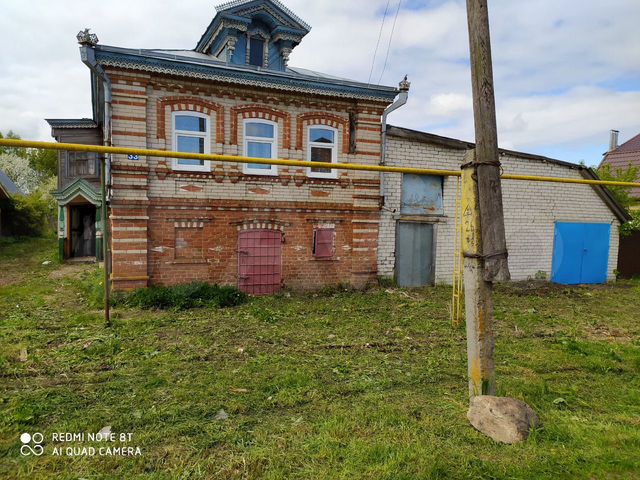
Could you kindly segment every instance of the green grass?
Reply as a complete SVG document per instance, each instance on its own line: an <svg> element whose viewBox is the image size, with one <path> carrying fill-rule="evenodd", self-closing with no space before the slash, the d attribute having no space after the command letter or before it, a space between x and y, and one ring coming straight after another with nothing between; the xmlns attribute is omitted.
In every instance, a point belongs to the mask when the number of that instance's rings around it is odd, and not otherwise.
<svg viewBox="0 0 640 480"><path fill-rule="evenodd" d="M590 288L563 288L542 285L501 287L496 295L497 341L496 357L499 393L525 400L538 412L544 424L525 444L501 446L473 430L466 421L467 395L465 337L463 328L451 328L446 307L451 290L441 287L411 291L388 289L255 299L238 308L174 312L116 308L113 329L104 329L101 311L91 308L89 281L97 277L94 266L42 265L55 257L55 241L0 242L0 360L0 478L313 479L640 479L640 281ZM141 457L52 457L52 432L97 432L108 424L114 432L133 432L133 445L142 448ZM20 433L45 432L47 453L39 458L20 456ZM221 408L229 415L225 421L216 418Z"/></svg>

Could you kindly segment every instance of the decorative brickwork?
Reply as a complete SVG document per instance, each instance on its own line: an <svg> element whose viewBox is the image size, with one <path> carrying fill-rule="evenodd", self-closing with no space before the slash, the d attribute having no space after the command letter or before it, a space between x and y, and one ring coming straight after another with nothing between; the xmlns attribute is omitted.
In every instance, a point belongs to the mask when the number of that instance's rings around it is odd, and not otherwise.
<svg viewBox="0 0 640 480"><path fill-rule="evenodd" d="M326 125L338 129L341 127L342 131L342 151L345 155L349 153L350 136L349 131L349 119L328 113L324 112L312 112L299 115L296 119L296 124L297 128L296 135L297 143L296 147L298 151L303 149L304 131L304 126L315 125Z"/></svg>
<svg viewBox="0 0 640 480"><path fill-rule="evenodd" d="M241 106L232 107L231 112L231 136L230 141L231 145L238 145L238 118L240 115L243 119L256 118L277 122L279 120L283 122L283 139L282 148L288 150L291 145L291 117L289 113L284 111L274 109L264 105L245 105Z"/></svg>
<svg viewBox="0 0 640 480"><path fill-rule="evenodd" d="M377 273L377 233L379 214L379 174L370 172L340 172L338 179L309 178L303 168L279 167L278 176L244 175L239 164L214 162L210 172L174 170L170 159L141 156L138 161L119 155L113 157L112 246L114 290L124 290L158 284L172 285L197 281L239 285L238 242L240 232L261 230L282 232L282 277L285 287L299 290L314 289L341 283L363 286L374 281ZM305 160L303 130L309 125L328 125L338 130L338 149L341 161L377 165L380 157L366 157L347 152L351 141L366 149L380 140L380 127L350 132L348 112L357 111L361 102L239 87L231 89L227 85L158 76L144 78L111 69L109 74L118 80L120 93L114 99L113 130L124 134L114 136L114 145L166 150L171 148L171 111L192 111L211 116L211 151L232 156L241 155L242 130L239 124L243 119L257 118L279 122L278 151L283 158ZM313 255L313 228L319 223L336 225L335 257L320 259ZM145 103L140 96L127 96L130 91L142 92L146 92ZM366 103L365 112L378 111L380 106ZM375 124L375 117L362 113L365 119Z"/></svg>
<svg viewBox="0 0 640 480"><path fill-rule="evenodd" d="M349 283L359 288L376 281L376 248L378 213L330 212L307 212L295 209L285 212L272 209L263 212L245 211L231 207L221 207L216 203L201 203L190 201L178 206L152 205L149 210L148 249L150 284L174 285L198 280L213 283L238 285L238 239L241 232L256 230L272 230L283 232L282 255L282 277L285 287L297 290L311 290L341 283ZM313 232L318 224L335 226L335 255L329 260L319 260L313 256ZM181 216L182 221L203 227L188 229L176 228L176 211ZM126 232L129 236L139 233L146 236L147 232ZM208 221L201 220L206 216Z"/></svg>
<svg viewBox="0 0 640 480"><path fill-rule="evenodd" d="M202 99L184 96L182 97L165 97L158 101L157 106L157 139L166 139L166 110L169 106L171 112L180 111L193 111L205 114L210 116L212 113L216 113L216 143L224 144L224 107L219 104L202 100Z"/></svg>

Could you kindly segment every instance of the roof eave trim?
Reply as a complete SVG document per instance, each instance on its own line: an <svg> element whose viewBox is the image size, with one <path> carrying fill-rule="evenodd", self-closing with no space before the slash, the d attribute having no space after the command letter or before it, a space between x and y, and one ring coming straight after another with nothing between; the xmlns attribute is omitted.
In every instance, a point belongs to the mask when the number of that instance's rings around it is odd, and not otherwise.
<svg viewBox="0 0 640 480"><path fill-rule="evenodd" d="M354 85L347 84L343 85L318 79L298 79L286 76L270 75L271 72L264 72L260 75L250 71L231 71L217 68L213 65L199 65L187 62L182 62L138 56L134 54L121 54L114 52L106 52L98 56L98 60L101 65L115 67L127 68L174 75L213 80L229 83L316 94L327 96L382 101L392 101L397 95L397 89L388 88L384 89L367 89Z"/></svg>

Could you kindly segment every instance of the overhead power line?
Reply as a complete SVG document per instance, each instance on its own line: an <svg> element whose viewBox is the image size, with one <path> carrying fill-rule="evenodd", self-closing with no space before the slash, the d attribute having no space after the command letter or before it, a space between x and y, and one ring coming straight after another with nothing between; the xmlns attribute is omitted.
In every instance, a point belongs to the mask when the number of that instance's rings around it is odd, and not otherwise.
<svg viewBox="0 0 640 480"><path fill-rule="evenodd" d="M375 62L379 47L382 35L385 22L391 0L387 0L387 2L382 20L380 29L372 61L370 73L368 81L368 84L370 84L375 64Z"/></svg>
<svg viewBox="0 0 640 480"><path fill-rule="evenodd" d="M391 32L388 45L384 63L383 68L378 81L378 85L381 83L383 75L384 75L387 65L393 38L397 21L403 0L399 0Z"/></svg>

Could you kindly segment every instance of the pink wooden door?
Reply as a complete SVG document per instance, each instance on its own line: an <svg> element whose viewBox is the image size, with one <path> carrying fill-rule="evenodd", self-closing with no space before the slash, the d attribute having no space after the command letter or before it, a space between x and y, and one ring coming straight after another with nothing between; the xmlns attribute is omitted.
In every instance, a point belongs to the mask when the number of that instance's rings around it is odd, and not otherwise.
<svg viewBox="0 0 640 480"><path fill-rule="evenodd" d="M239 237L238 259L239 265L239 287L241 291L251 295L269 295L277 293L281 289L282 277L282 235L281 231L265 230L250 230L240 232Z"/></svg>

